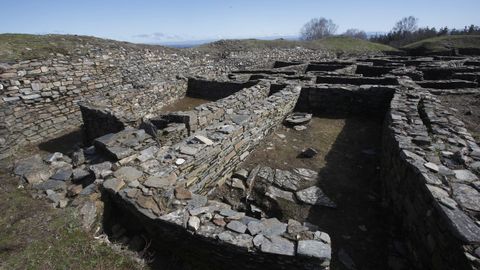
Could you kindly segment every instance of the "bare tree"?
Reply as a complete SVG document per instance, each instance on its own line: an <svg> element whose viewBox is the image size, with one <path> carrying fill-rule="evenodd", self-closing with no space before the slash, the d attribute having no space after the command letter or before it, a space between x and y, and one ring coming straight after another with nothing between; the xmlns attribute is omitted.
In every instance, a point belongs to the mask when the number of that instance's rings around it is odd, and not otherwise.
<svg viewBox="0 0 480 270"><path fill-rule="evenodd" d="M301 39L306 40L314 40L319 39L333 35L337 31L338 27L332 20L321 17L322 18L316 18L312 19L302 27L300 35L301 35Z"/></svg>
<svg viewBox="0 0 480 270"><path fill-rule="evenodd" d="M392 30L394 32L401 32L410 33L415 32L418 28L418 18L411 16L407 17L405 17L398 21L395 26Z"/></svg>
<svg viewBox="0 0 480 270"><path fill-rule="evenodd" d="M366 32L362 30L356 29L349 29L344 33L341 35L346 36L359 39L366 40L368 38Z"/></svg>

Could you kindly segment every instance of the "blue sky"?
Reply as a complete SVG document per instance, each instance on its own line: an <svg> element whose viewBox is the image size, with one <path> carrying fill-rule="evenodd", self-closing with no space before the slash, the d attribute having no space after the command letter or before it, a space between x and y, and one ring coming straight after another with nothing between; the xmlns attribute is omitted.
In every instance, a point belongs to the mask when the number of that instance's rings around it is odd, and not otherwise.
<svg viewBox="0 0 480 270"><path fill-rule="evenodd" d="M406 16L412 15L419 18L420 26L446 26L459 28L471 24L480 25L480 0L401 0L391 1L371 0L367 1L347 0L324 1L318 0L240 0L235 1L221 0L172 0L168 1L138 0L84 0L80 1L66 0L0 0L1 11L0 20L0 33L30 33L37 34L54 33L90 35L128 41L154 43L227 38L238 38L297 35L303 24L313 17L324 17L332 19L339 27L339 33L351 27L373 32L390 30L396 21Z"/></svg>

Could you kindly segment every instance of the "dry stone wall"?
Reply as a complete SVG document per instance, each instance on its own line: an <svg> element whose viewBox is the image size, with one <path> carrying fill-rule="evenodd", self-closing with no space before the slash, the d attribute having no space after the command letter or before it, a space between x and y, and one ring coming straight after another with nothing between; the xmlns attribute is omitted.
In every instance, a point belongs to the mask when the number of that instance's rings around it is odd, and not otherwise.
<svg viewBox="0 0 480 270"><path fill-rule="evenodd" d="M455 118L443 108L427 93L420 94L413 92L397 92L393 98L390 111L387 115L383 141L383 156L382 161L384 197L401 219L412 249L415 250L414 257L420 268L431 269L478 269L478 258L475 264L475 250L480 242L480 230L478 218L478 187L478 178L469 167L479 150L478 146L459 120Z"/></svg>
<svg viewBox="0 0 480 270"><path fill-rule="evenodd" d="M184 95L187 88L185 76L202 76L208 78L227 73L231 70L248 67L268 67L274 58L283 60L317 58L325 56L327 52L304 49L267 50L253 50L245 55L241 53L228 52L220 56L214 54L210 55L194 50L185 50L174 53L160 49L133 49L129 47L113 46L109 48L90 48L87 54L81 56L56 54L46 59L35 59L27 61L0 64L0 157L4 158L10 155L18 146L43 141L79 127L81 123L80 110L77 104L81 100L95 97L97 99L112 99L110 108L125 105L131 109L133 114L138 114L137 110L149 107L137 105L144 102L160 107ZM140 102L131 101L132 98Z"/></svg>

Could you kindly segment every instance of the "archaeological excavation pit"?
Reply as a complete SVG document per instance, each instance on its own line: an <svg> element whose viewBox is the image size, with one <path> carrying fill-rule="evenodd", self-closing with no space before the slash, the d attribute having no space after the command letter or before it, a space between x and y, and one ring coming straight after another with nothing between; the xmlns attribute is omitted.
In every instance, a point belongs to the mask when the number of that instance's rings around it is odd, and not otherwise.
<svg viewBox="0 0 480 270"><path fill-rule="evenodd" d="M275 62L272 69L240 70L213 80L196 78L182 79L162 88L169 102L159 102L150 91L133 100L128 89L120 96L106 96L99 100L88 100L81 105L85 133L91 145L76 151L69 157L50 155L46 162L36 157L18 164L16 171L36 191L51 197L75 186L83 193L101 193L104 204L103 228L112 240L139 250L146 245L163 261L176 257L175 267L183 269L477 269L480 238L478 196L480 148L475 140L477 129L457 118L459 102L447 96L478 96L478 83L475 76L464 75L475 68L467 64L467 60L384 56L344 60ZM445 61L454 61L448 78L437 78L436 72L444 72ZM31 173L32 167L43 173Z"/></svg>

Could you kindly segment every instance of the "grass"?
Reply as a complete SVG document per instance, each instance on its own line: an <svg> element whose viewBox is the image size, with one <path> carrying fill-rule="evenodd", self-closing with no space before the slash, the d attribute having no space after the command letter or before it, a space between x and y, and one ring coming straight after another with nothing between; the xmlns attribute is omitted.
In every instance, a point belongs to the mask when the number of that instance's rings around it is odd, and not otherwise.
<svg viewBox="0 0 480 270"><path fill-rule="evenodd" d="M121 47L129 49L136 50L144 48L166 50L174 50L158 45L151 45L135 44L131 43L99 38L91 36L67 35L56 35L52 34L46 35L16 34L0 34L0 62L12 62L22 60L39 59L43 59L54 56L57 54L68 55L86 55L92 49L111 49Z"/></svg>
<svg viewBox="0 0 480 270"><path fill-rule="evenodd" d="M3 170L0 174L2 181L0 188L0 234L0 269L141 269L143 265L134 260L132 256L127 256L125 251L115 250L108 245L94 240L92 236L81 228L74 208L54 209L45 201L31 198L27 191L16 188L14 179Z"/></svg>
<svg viewBox="0 0 480 270"><path fill-rule="evenodd" d="M197 47L200 50L209 50L217 48L231 50L241 50L262 49L283 48L290 49L298 47L301 47L314 50L325 50L337 53L356 53L390 51L396 51L395 48L385 45L348 37L335 36L313 41L298 41L278 39L279 40L259 40L255 39L235 40L222 40Z"/></svg>
<svg viewBox="0 0 480 270"><path fill-rule="evenodd" d="M407 45L400 49L410 52L416 52L424 54L430 54L450 52L454 49L473 49L480 50L480 35L457 35L453 36L444 36L431 38L427 39Z"/></svg>
<svg viewBox="0 0 480 270"><path fill-rule="evenodd" d="M154 45L137 44L98 38L90 36L66 35L56 35L52 34L46 35L16 34L0 34L0 62L11 62L35 59L44 59L55 56L58 54L74 56L82 56L87 54L92 50L96 50L100 49L105 50L122 47L134 51L145 48L152 50L159 50L179 53L183 50ZM207 53L238 50L245 50L273 48L291 48L302 47L315 50L325 50L336 53L345 53L349 54L388 51L394 51L394 48L384 45L367 41L345 37L330 37L323 39L314 41L264 40L248 39L242 40L224 40L203 45L194 49ZM185 52L192 49L183 49Z"/></svg>

